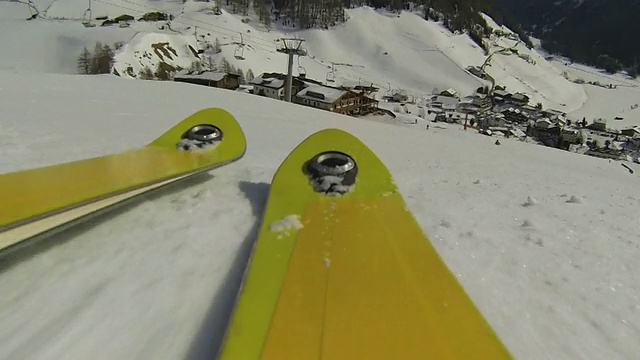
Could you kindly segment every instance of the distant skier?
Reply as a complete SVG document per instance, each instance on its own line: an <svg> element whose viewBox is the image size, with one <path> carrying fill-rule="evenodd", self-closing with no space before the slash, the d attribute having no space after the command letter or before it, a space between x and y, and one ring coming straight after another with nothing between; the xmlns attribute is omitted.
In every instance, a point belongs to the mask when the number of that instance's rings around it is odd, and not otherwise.
<svg viewBox="0 0 640 360"><path fill-rule="evenodd" d="M495 145L501 145L500 141L499 140L498 138L495 143Z"/></svg>

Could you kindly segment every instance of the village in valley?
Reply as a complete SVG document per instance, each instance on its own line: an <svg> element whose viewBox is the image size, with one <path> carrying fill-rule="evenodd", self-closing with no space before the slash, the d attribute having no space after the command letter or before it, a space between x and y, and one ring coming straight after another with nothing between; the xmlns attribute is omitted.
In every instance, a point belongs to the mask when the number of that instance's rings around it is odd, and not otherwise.
<svg viewBox="0 0 640 360"><path fill-rule="evenodd" d="M334 87L301 75L292 77L291 94L291 102L324 110L331 111L346 115L388 114L393 115L391 111L385 110L380 108L374 94L380 89L374 86L356 85L352 87L346 86ZM244 91L256 95L285 101L285 95L286 74L273 72L269 73L263 73L247 81L246 86L239 83L240 76L236 74L202 70L198 71L182 70L173 77L174 81L191 83L240 91Z"/></svg>
<svg viewBox="0 0 640 360"><path fill-rule="evenodd" d="M435 90L428 96L418 99L403 92L380 88L361 80L354 84L333 86L321 81L308 78L303 74L292 76L291 101L296 104L352 116L380 116L390 118L403 117L408 125L419 125L422 121L458 124L465 130L472 130L487 136L510 138L602 158L638 162L640 157L640 126L621 130L609 128L605 119L569 119L566 113L555 109L543 109L541 104L531 105L529 96L520 92L510 93L504 86L496 85L492 91L487 87L479 87L473 95L460 97L455 89ZM265 72L249 80L243 85L238 74L202 70L183 70L175 74L172 80L245 92L278 100L285 100L285 87L287 74L275 72Z"/></svg>
<svg viewBox="0 0 640 360"><path fill-rule="evenodd" d="M514 139L596 157L625 161L640 162L640 127L636 126L620 130L608 127L606 118L573 118L561 110L544 108L542 103L534 103L528 94L510 91L507 87L497 83L484 69L489 66L494 55L517 56L528 63L535 65L535 60L525 53L519 53L517 47L520 43L515 34L495 29L489 47L497 49L488 55L481 66L471 66L461 70L480 81L472 95L462 95L454 88L424 90L429 95L413 96L403 90L393 89L389 82L386 88L361 77L356 81L336 81L336 65L353 65L331 62L325 79L319 80L308 77L304 68L299 65L299 56L309 56L301 46L302 39L279 39L277 52L289 54L289 72L292 65L291 56L298 56L297 75L274 72L264 72L256 76L250 71L245 74L223 58L218 69L206 53L219 54L221 45L217 38L210 43L197 37L202 44L189 48L199 62L193 63L191 68L182 68L169 65L154 74L151 70L141 72L139 78L170 80L243 92L351 116L363 117L374 120L419 127L426 131L431 123L446 123L487 136ZM156 54L164 53L169 59L176 52L166 43L152 45ZM243 50L245 45L240 32L240 40L229 44L237 46L233 56L238 60L244 60ZM565 72L566 79L579 84L587 84L615 90L615 85L605 85L592 81L586 82L581 79L570 80ZM143 15L142 20L153 21L165 19L155 13ZM287 93L287 75L291 75L291 91ZM507 40L514 43L507 46L501 43ZM165 63L161 55L160 65ZM134 72L129 68L123 72ZM494 143L501 144L500 138Z"/></svg>

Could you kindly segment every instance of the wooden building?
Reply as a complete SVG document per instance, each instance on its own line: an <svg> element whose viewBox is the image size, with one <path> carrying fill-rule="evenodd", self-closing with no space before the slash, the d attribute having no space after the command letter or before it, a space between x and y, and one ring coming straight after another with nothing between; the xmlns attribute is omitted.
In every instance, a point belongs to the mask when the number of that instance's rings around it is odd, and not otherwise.
<svg viewBox="0 0 640 360"><path fill-rule="evenodd" d="M174 76L173 80L177 82L183 82L212 87L234 90L239 89L239 75L205 70L206 71L188 71L182 70Z"/></svg>
<svg viewBox="0 0 640 360"><path fill-rule="evenodd" d="M296 103L347 115L365 115L378 109L378 101L358 92L314 84L307 84L307 87L301 90L294 96L293 101Z"/></svg>

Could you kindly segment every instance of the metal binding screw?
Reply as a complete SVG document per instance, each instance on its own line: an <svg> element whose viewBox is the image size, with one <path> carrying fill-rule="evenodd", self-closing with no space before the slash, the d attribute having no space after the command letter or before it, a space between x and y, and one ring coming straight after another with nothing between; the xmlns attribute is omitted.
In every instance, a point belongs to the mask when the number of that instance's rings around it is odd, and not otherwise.
<svg viewBox="0 0 640 360"><path fill-rule="evenodd" d="M320 176L328 175L337 176L343 175L355 168L356 165L354 160L349 155L339 152L326 152L317 155L312 159L309 165L316 174Z"/></svg>
<svg viewBox="0 0 640 360"><path fill-rule="evenodd" d="M358 167L354 159L345 153L334 151L319 153L306 163L305 167L307 174L310 178L314 191L324 193L328 195L340 195L351 191L356 181L356 177L358 172Z"/></svg>
<svg viewBox="0 0 640 360"><path fill-rule="evenodd" d="M203 124L194 126L185 133L184 138L196 141L209 143L221 140L222 136L222 131L218 127L211 125L207 124Z"/></svg>

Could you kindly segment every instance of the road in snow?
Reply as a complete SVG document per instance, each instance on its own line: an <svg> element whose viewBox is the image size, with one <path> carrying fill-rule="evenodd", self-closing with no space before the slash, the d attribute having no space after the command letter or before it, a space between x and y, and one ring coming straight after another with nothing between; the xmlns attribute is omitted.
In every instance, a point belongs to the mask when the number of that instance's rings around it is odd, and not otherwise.
<svg viewBox="0 0 640 360"><path fill-rule="evenodd" d="M0 95L3 111L0 129L0 173L125 150L149 142L180 119L204 107L223 106L238 118L248 138L248 151L242 160L185 184L141 199L124 208L65 232L0 265L0 358L59 359L201 359L210 357L219 344L259 221L273 173L291 149L313 132L328 127L346 129L366 142L386 162L409 206L439 252L517 359L633 359L640 350L640 309L637 261L640 249L635 223L639 209L638 178L616 163L502 138L500 147L493 144L495 140L454 126L398 126L342 116L254 96L184 84L129 80L100 76L90 77L0 72Z"/></svg>

